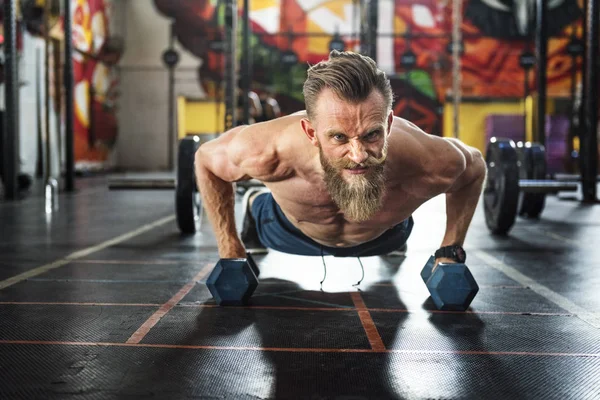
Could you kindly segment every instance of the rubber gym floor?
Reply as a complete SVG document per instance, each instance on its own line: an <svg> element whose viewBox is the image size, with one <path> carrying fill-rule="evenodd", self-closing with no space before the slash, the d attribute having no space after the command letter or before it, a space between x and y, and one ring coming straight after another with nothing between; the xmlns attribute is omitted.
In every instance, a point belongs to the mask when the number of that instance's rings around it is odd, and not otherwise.
<svg viewBox="0 0 600 400"><path fill-rule="evenodd" d="M174 219L174 191L109 191L104 178L78 179L76 193L59 195L59 210L46 215L42 196L33 195L23 201L0 203L1 240L0 285L0 399L127 399L131 398L290 399L600 399L600 252L600 207L583 205L571 196L549 197L540 221L518 219L509 237L499 238L488 234L481 206L477 211L465 245L468 265L481 288L468 312L436 312L419 274L429 255L439 246L445 227L444 198L434 198L415 213L415 226L405 257L363 257L364 279L357 259L326 257L326 281L321 258L275 253L255 258L261 270L260 284L248 307L226 308L216 306L203 282L218 259L214 238L204 216L200 232L190 238L180 236ZM238 222L241 210L240 195L237 202Z"/></svg>

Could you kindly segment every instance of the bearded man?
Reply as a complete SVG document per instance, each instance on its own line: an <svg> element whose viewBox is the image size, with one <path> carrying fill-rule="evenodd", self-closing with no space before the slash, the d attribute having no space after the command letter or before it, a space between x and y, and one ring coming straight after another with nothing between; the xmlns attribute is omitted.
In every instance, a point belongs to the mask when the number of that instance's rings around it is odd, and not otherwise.
<svg viewBox="0 0 600 400"><path fill-rule="evenodd" d="M328 59L310 67L303 89L307 111L252 125L236 127L200 147L194 159L197 183L207 215L215 232L220 258L245 258L250 247L260 246L291 254L320 256L353 257L386 255L402 249L413 227L412 213L428 199L445 193L447 208L446 232L436 256L436 263L464 262L463 243L479 199L486 173L486 165L479 151L456 140L429 135L408 121L394 116L392 110L393 95L389 80L372 59L356 53L332 51ZM234 215L234 182L252 178L263 182L266 189L247 192L244 200L246 208L241 236L237 233Z"/></svg>

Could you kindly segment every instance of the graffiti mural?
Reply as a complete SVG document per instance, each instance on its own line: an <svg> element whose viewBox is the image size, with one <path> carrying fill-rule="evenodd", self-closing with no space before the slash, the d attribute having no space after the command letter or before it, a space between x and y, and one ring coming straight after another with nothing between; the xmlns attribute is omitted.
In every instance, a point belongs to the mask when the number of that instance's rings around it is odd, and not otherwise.
<svg viewBox="0 0 600 400"><path fill-rule="evenodd" d="M111 37L109 32L110 2L103 0L72 0L74 57L75 103L74 142L76 169L81 170L102 168L107 167L116 141L118 128L115 107L117 82L113 68L122 53L121 43Z"/></svg>
<svg viewBox="0 0 600 400"><path fill-rule="evenodd" d="M288 113L303 108L302 85L307 67L327 57L331 39L336 34L340 36L348 49L358 51L362 2L350 0L254 0L249 11L253 60L253 91L267 90L275 92L284 112ZM394 108L395 114L411 119L428 132L439 135L441 129L441 109L452 87L452 62L449 50L452 28L451 0L380 0L379 5L379 29L377 61L386 69L394 87L396 97ZM523 50L533 49L534 0L464 0L462 31L464 52L461 59L462 85L463 96L487 98L523 97L525 74L518 61ZM153 0L161 13L175 21L175 33L183 46L203 61L199 71L199 83L210 98L219 95L223 77L222 32L222 11L218 0ZM549 5L549 33L553 35L548 46L548 95L553 96L568 96L573 65L566 49L571 31L581 32L581 4L576 0L553 0ZM281 61L282 53L293 50L299 59L296 65L286 67ZM415 55L415 63L408 68L401 57L409 51ZM532 74L530 81L531 90L536 84ZM242 0L238 4L241 14Z"/></svg>

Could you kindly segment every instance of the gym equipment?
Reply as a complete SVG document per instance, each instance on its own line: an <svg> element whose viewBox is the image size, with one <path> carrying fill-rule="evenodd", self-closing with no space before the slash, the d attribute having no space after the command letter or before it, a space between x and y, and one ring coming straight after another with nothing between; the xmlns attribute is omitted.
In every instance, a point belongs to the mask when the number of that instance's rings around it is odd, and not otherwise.
<svg viewBox="0 0 600 400"><path fill-rule="evenodd" d="M241 124L246 125L250 124L251 118L250 108L251 106L249 97L251 92L252 72L252 66L250 50L250 44L251 34L249 12L249 0L243 0L242 21L242 47L240 67L240 85L242 102L242 115L237 115L238 120L242 122Z"/></svg>
<svg viewBox="0 0 600 400"><path fill-rule="evenodd" d="M168 70L168 93L167 97L168 111L168 136L167 145L168 165L169 169L173 169L174 157L174 144L177 140L173 137L176 129L175 118L175 70L180 61L180 57L179 53L175 48L175 42L176 38L175 31L175 24L171 22L169 34L169 47L162 53L162 60Z"/></svg>
<svg viewBox="0 0 600 400"><path fill-rule="evenodd" d="M238 258L220 259L208 278L206 283L209 290L218 305L223 306L238 306L246 304L254 292L258 284L258 280L257 275L258 269L251 256L247 254L247 258Z"/></svg>
<svg viewBox="0 0 600 400"><path fill-rule="evenodd" d="M535 52L537 64L535 71L535 76L537 95L537 101L535 105L536 110L534 115L536 119L536 131L533 132L533 140L545 146L546 142L546 138L547 92L547 65L548 43L548 6L546 1L540 0L536 0L536 14L535 37Z"/></svg>
<svg viewBox="0 0 600 400"><path fill-rule="evenodd" d="M225 94L224 98L225 104L225 131L234 127L238 119L237 112L237 69L236 64L237 46L238 8L237 2L233 0L225 0L224 5L224 35L225 39L224 54Z"/></svg>
<svg viewBox="0 0 600 400"><path fill-rule="evenodd" d="M375 0L364 0L364 1L361 7L360 40L360 52L365 55L368 56L374 60L377 60L377 41L379 21L379 2Z"/></svg>
<svg viewBox="0 0 600 400"><path fill-rule="evenodd" d="M110 190L175 190L175 207L177 224L182 234L194 234L197 230L197 223L200 219L202 212L202 204L200 194L197 188L194 170L194 155L202 142L199 135L193 135L182 138L179 143L177 159L177 171L175 179L151 179L119 178L109 179L108 186ZM251 187L259 187L264 186L260 181L253 179L236 183L236 191L241 194Z"/></svg>
<svg viewBox="0 0 600 400"><path fill-rule="evenodd" d="M185 234L192 234L196 232L196 222L200 219L202 207L200 197L195 180L194 167L194 155L200 144L200 140L197 136L185 137L180 141L178 155L178 164L175 191L175 203L177 224L181 232Z"/></svg>
<svg viewBox="0 0 600 400"><path fill-rule="evenodd" d="M19 196L18 190L19 152L19 147L18 122L19 118L18 107L18 93L19 89L18 76L17 31L17 19L16 2L12 1L4 1L3 6L3 32L4 38L3 47L3 51L5 59L4 66L4 102L5 106L4 119L5 117L4 128L1 133L4 137L0 142L2 145L0 159L3 162L1 174L4 187L4 199L17 200Z"/></svg>
<svg viewBox="0 0 600 400"><path fill-rule="evenodd" d="M539 217L544 207L546 194L553 194L563 191L576 191L579 183L572 181L561 181L545 179L539 179L545 172L545 155L543 146L537 144L525 143L520 157L514 141L510 139L493 137L490 141L486 153L486 160L488 171L483 197L486 224L493 234L506 235L515 222L518 210L528 217ZM527 179L518 179L526 175Z"/></svg>
<svg viewBox="0 0 600 400"><path fill-rule="evenodd" d="M507 139L497 140L491 139L486 152L487 171L487 180L483 194L484 200L484 210L486 223L489 229L494 233L506 233L512 226L516 218L518 201L519 185L519 171L516 151L514 151L514 141Z"/></svg>
<svg viewBox="0 0 600 400"><path fill-rule="evenodd" d="M421 276L429 291L432 299L439 310L450 311L465 311L469 306L479 290L478 285L466 265L461 263L451 264L440 263L432 275L432 270L435 264L435 258L431 256L421 272Z"/></svg>
<svg viewBox="0 0 600 400"><path fill-rule="evenodd" d="M44 121L43 126L45 141L45 166L44 170L45 174L45 210L46 214L50 214L58 209L58 194L59 188L58 181L52 175L51 167L52 161L52 146L50 124L50 118L52 110L50 83L50 48L51 44L50 35L50 31L51 5L50 1L46 1L44 5L43 21L44 43L45 41L44 52L44 91L45 95L44 114ZM59 132L56 136L60 136Z"/></svg>
<svg viewBox="0 0 600 400"><path fill-rule="evenodd" d="M546 176L546 165L544 147L538 144L527 143L525 146L522 142L518 142L516 147L519 163L519 178L525 180L543 180ZM537 218L543 210L545 203L545 194L528 192L521 191L519 197L518 215L531 218Z"/></svg>
<svg viewBox="0 0 600 400"><path fill-rule="evenodd" d="M114 179L110 179L108 183L109 189L112 190L133 189L146 190L171 190L175 189L175 179L150 179L152 180L144 179L116 178Z"/></svg>
<svg viewBox="0 0 600 400"><path fill-rule="evenodd" d="M244 181L236 182L236 192L241 195L242 195L249 189L255 187L264 187L264 185L261 181L254 179Z"/></svg>
<svg viewBox="0 0 600 400"><path fill-rule="evenodd" d="M453 120L453 138L459 138L460 120L459 113L462 95L462 84L461 61L462 33L461 29L462 25L462 0L453 0L452 3L452 78Z"/></svg>
<svg viewBox="0 0 600 400"><path fill-rule="evenodd" d="M598 60L600 56L599 41L600 31L598 18L599 8L598 0L588 0L584 2L585 12L585 26L584 33L586 50L584 60L582 82L584 92L581 110L582 114L581 123L578 135L580 139L580 165L582 189L582 199L584 203L592 204L598 202L596 178L598 174L598 92L599 85L598 70Z"/></svg>
<svg viewBox="0 0 600 400"><path fill-rule="evenodd" d="M529 49L525 49L519 56L519 63L524 72L523 102L524 107L523 114L524 115L523 122L523 132L527 132L528 117L528 113L527 100L530 94L529 87L530 87L529 78L530 73L529 72L535 65L535 56ZM525 135L521 136L525 138Z"/></svg>
<svg viewBox="0 0 600 400"><path fill-rule="evenodd" d="M65 159L65 185L64 190L72 193L75 189L74 185L75 181L74 136L75 112L75 84L73 58L74 47L73 44L73 23L74 13L71 12L74 3L70 1L65 1L63 15L64 33L64 57L62 62L64 63L64 90L63 94L65 101Z"/></svg>
<svg viewBox="0 0 600 400"><path fill-rule="evenodd" d="M257 278L259 277L260 273L260 271L257 265L249 253L247 253L247 257L246 259L250 267Z"/></svg>
<svg viewBox="0 0 600 400"><path fill-rule="evenodd" d="M345 51L346 47L346 45L344 41L340 36L338 32L336 31L333 36L330 42L329 43L329 50L330 52L334 50L341 51Z"/></svg>

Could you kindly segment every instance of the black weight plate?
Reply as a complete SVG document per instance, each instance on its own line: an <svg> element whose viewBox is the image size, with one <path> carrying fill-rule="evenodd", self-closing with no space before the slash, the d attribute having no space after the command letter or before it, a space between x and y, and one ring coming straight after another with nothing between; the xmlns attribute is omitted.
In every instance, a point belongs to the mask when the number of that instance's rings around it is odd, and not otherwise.
<svg viewBox="0 0 600 400"><path fill-rule="evenodd" d="M510 230L516 218L519 195L519 171L517 155L514 142L510 139L496 138L492 138L489 143L486 153L486 161L488 170L487 179L483 195L484 199L484 211L486 224L492 233L504 235Z"/></svg>
<svg viewBox="0 0 600 400"><path fill-rule="evenodd" d="M528 160L529 164L528 168L529 176L525 179L542 180L546 178L546 158L544 146L537 143L532 143L529 148L529 155ZM530 218L538 218L545 206L545 193L522 193L521 206L519 210L519 215Z"/></svg>
<svg viewBox="0 0 600 400"><path fill-rule="evenodd" d="M194 137L185 137L179 142L175 199L176 217L178 226L181 232L185 234L192 234L196 232L196 222L199 217L200 202L196 186L194 170L194 156L196 151L199 146L199 140Z"/></svg>

